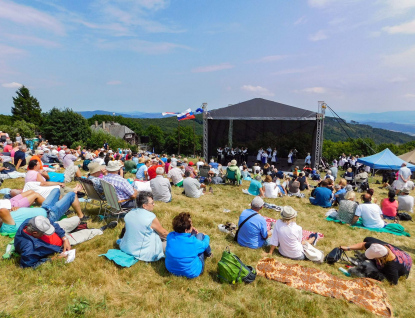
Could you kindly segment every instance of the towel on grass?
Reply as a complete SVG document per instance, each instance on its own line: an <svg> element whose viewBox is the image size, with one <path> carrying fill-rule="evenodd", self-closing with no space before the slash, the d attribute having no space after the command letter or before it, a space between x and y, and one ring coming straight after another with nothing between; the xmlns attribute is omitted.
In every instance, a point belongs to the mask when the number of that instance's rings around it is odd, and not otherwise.
<svg viewBox="0 0 415 318"><path fill-rule="evenodd" d="M104 256L113 261L118 265L124 267L130 267L136 263L139 261L135 258L135 257L125 253L123 251L116 249L109 249L106 254L102 254L98 256Z"/></svg>
<svg viewBox="0 0 415 318"><path fill-rule="evenodd" d="M392 308L388 301L386 291L377 284L375 280L367 278L346 279L335 276L318 269L305 267L295 264L284 264L272 258L262 258L256 267L258 275L262 276L268 279L280 282L294 288L311 292L327 297L342 299L353 303L377 315L384 317L392 317L393 313Z"/></svg>
<svg viewBox="0 0 415 318"><path fill-rule="evenodd" d="M64 173L50 172L48 172L48 174L50 178L50 180L48 181L55 182L64 182Z"/></svg>
<svg viewBox="0 0 415 318"><path fill-rule="evenodd" d="M362 228L371 231L377 232L381 232L393 234L399 236L405 236L410 237L410 234L406 232L403 226L399 224L394 223L390 223L388 224L383 228L372 228L364 227L361 218L351 227ZM345 224L345 223L341 221L328 216L326 219L328 221L332 221L338 223Z"/></svg>

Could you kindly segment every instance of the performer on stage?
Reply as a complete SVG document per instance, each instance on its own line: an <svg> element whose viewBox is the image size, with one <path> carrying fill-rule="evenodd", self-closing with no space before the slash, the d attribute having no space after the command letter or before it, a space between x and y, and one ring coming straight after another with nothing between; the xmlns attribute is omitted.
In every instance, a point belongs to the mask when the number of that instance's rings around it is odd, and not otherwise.
<svg viewBox="0 0 415 318"><path fill-rule="evenodd" d="M268 154L268 158L271 159L272 155L272 149L270 145L267 149Z"/></svg>
<svg viewBox="0 0 415 318"><path fill-rule="evenodd" d="M311 157L310 153L308 153L305 159L305 164L311 165Z"/></svg>
<svg viewBox="0 0 415 318"><path fill-rule="evenodd" d="M219 163L223 164L223 150L220 146L217 150L217 163Z"/></svg>
<svg viewBox="0 0 415 318"><path fill-rule="evenodd" d="M242 159L240 159L244 162L247 162L248 158L248 149L246 147L242 147L242 156L241 154Z"/></svg>
<svg viewBox="0 0 415 318"><path fill-rule="evenodd" d="M263 165L267 164L268 154L266 151L264 151L261 156L262 156L262 163Z"/></svg>
<svg viewBox="0 0 415 318"><path fill-rule="evenodd" d="M273 164L277 163L277 150L275 147L274 150L272 152L271 163Z"/></svg>
<svg viewBox="0 0 415 318"><path fill-rule="evenodd" d="M263 151L263 148L260 148L258 151L257 157L257 161L260 162L261 162L262 155Z"/></svg>
<svg viewBox="0 0 415 318"><path fill-rule="evenodd" d="M288 159L287 161L290 168L290 171L293 164L293 159L292 161L293 154L293 150L291 149L288 155Z"/></svg>

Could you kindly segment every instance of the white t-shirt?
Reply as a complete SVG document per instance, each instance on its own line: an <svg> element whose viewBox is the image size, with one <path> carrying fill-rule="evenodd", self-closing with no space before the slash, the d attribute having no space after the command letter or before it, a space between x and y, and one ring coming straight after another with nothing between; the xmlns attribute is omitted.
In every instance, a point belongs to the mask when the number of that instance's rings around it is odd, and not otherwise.
<svg viewBox="0 0 415 318"><path fill-rule="evenodd" d="M402 181L402 182L406 182L403 180L402 180L401 176L402 174L402 176L406 181L411 175L411 170L408 168L404 166L405 167L401 167L398 174L399 175L398 180Z"/></svg>
<svg viewBox="0 0 415 318"><path fill-rule="evenodd" d="M398 211L402 211L413 212L414 202L414 197L413 197L409 195L400 195L396 198L398 198Z"/></svg>
<svg viewBox="0 0 415 318"><path fill-rule="evenodd" d="M204 166L204 162L200 161L199 160L196 164L197 166L197 170L200 170L200 167L203 166Z"/></svg>
<svg viewBox="0 0 415 318"><path fill-rule="evenodd" d="M385 224L381 217L382 213L382 212L380 208L377 204L371 203L362 203L364 204L359 204L355 212L355 216L358 216L362 218L364 226L370 228L383 228Z"/></svg>
<svg viewBox="0 0 415 318"><path fill-rule="evenodd" d="M265 188L265 197L268 198L278 198L279 190L279 188L275 183L271 182L264 182L263 185Z"/></svg>
<svg viewBox="0 0 415 318"><path fill-rule="evenodd" d="M23 192L30 190L32 190L37 193L41 195L42 197L46 199L49 195L53 189L60 189L60 187L59 185L53 186L40 186L40 182L27 182L24 187L23 190Z"/></svg>
<svg viewBox="0 0 415 318"><path fill-rule="evenodd" d="M272 235L270 240L270 244L275 246L279 246L279 253L284 256L290 258L298 258L303 255L302 236L302 227L298 225L294 222L289 223L285 223L280 219L278 219L274 227Z"/></svg>

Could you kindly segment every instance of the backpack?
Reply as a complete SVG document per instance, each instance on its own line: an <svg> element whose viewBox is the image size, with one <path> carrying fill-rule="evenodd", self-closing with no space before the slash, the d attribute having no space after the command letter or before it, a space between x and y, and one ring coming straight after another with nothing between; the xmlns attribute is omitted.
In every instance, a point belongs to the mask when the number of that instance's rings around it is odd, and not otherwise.
<svg viewBox="0 0 415 318"><path fill-rule="evenodd" d="M350 261L345 251L338 247L335 247L331 252L327 254L324 260L330 265L335 263L341 260L343 260L343 254L349 263Z"/></svg>
<svg viewBox="0 0 415 318"><path fill-rule="evenodd" d="M218 274L217 276L221 282L225 282L231 284L239 283L241 282L250 283L254 281L257 275L256 270L252 267L244 264L236 255L231 252L228 245L222 255L222 257L218 264L217 270Z"/></svg>
<svg viewBox="0 0 415 318"><path fill-rule="evenodd" d="M413 221L412 218L412 216L407 213L397 213L397 215L399 219L399 220L404 221Z"/></svg>

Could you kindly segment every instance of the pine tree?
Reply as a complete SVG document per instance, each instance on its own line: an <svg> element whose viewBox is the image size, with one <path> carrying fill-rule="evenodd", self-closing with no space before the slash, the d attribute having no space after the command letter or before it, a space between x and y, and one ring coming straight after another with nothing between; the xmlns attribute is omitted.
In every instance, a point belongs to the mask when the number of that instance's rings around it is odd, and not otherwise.
<svg viewBox="0 0 415 318"><path fill-rule="evenodd" d="M13 118L13 120L23 120L29 123L32 123L38 126L40 125L42 120L41 113L41 109L38 101L35 97L31 96L29 89L23 86L16 91L17 97L13 97L13 101L14 105L11 110Z"/></svg>

